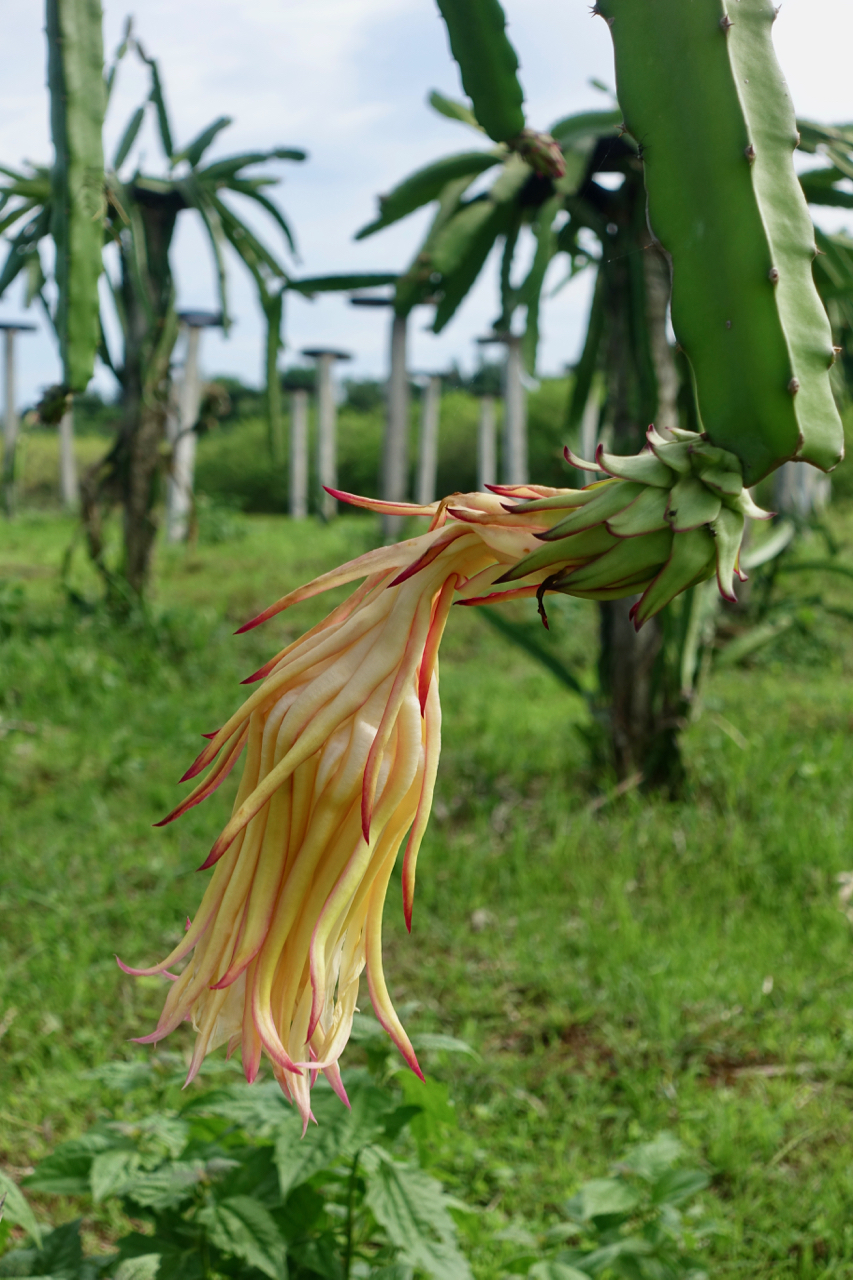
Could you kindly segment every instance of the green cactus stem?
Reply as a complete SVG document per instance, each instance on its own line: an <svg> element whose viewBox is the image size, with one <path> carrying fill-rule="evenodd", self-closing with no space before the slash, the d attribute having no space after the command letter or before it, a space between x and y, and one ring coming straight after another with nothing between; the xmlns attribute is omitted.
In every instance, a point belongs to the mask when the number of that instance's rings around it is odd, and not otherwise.
<svg viewBox="0 0 853 1280"><path fill-rule="evenodd" d="M772 45L771 30L776 12L768 0L600 0L595 10L607 20L614 42L618 96L627 129L639 144L644 166L650 228L672 261L672 325L690 366L702 428L709 441L740 459L743 483L751 485L787 459L796 458L830 471L843 457L843 432L827 375L834 358L829 322L814 285L815 232L792 163L798 140L793 109Z"/></svg>
<svg viewBox="0 0 853 1280"><path fill-rule="evenodd" d="M72 391L84 391L91 378L100 338L98 284L102 268L104 196L102 129L106 100L103 72L102 18L100 0L47 0L48 75L51 103L51 128L55 154L52 176L53 209L51 231L55 242L58 295L56 319L66 387Z"/></svg>
<svg viewBox="0 0 853 1280"><path fill-rule="evenodd" d="M505 32L506 17L498 0L436 0L446 26L452 54L459 66L463 87L472 103L477 122L495 142L506 142L520 134L525 127L523 107L524 94L517 76L518 58Z"/></svg>

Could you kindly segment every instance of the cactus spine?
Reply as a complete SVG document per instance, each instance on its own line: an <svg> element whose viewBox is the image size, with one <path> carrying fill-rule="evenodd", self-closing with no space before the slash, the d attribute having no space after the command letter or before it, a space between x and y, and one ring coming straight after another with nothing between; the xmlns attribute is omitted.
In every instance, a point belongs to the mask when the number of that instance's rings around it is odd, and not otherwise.
<svg viewBox="0 0 853 1280"><path fill-rule="evenodd" d="M703 431L712 443L738 456L748 486L789 458L799 458L829 471L843 457L843 433L827 375L833 356L830 327L813 282L814 231L791 159L798 140L792 106L772 47L771 28L776 13L770 0L598 0L597 10L609 23L615 49L617 89L627 128L642 148L650 227L672 262L672 318L675 334L689 362Z"/></svg>

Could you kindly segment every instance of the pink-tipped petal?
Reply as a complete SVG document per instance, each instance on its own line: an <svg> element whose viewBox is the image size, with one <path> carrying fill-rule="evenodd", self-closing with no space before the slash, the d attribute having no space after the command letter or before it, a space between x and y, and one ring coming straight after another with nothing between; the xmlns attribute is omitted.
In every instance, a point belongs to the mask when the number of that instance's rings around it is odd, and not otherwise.
<svg viewBox="0 0 853 1280"><path fill-rule="evenodd" d="M434 514L437 503L423 505L369 498L332 488L324 485L323 487L328 494L338 500L359 508L366 509L378 514L385 514L407 516L430 516Z"/></svg>
<svg viewBox="0 0 853 1280"><path fill-rule="evenodd" d="M441 641L458 581L458 575L452 574L444 584L434 604L432 616L418 676L418 697L423 716Z"/></svg>
<svg viewBox="0 0 853 1280"><path fill-rule="evenodd" d="M511 600L535 597L539 586L533 585L502 591L498 591L475 597L459 599L453 603L458 606L475 606L483 604L496 604Z"/></svg>
<svg viewBox="0 0 853 1280"><path fill-rule="evenodd" d="M351 1104L349 1099L341 1077L340 1069L337 1063L329 1065L323 1069L323 1073L335 1093L347 1109L351 1110Z"/></svg>

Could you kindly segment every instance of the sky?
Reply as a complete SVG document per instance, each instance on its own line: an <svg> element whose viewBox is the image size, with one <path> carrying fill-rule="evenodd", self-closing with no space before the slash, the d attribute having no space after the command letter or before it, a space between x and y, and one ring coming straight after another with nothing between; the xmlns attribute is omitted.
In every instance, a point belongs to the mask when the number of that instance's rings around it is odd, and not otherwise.
<svg viewBox="0 0 853 1280"><path fill-rule="evenodd" d="M376 214L376 197L408 173L443 154L480 145L468 128L435 114L425 103L431 88L459 98L462 92L434 0L141 0L134 8L104 0L106 50L117 47L128 11L146 51L160 60L174 134L185 143L218 115L234 117L209 153L210 158L280 145L302 147L310 154L306 164L279 162L273 167L283 183L272 194L296 230L300 262L291 264L296 274L402 270L416 248L429 216L425 210L376 236L356 243L353 234ZM542 129L571 111L608 106L608 98L589 81L613 85L612 49L606 23L590 14L589 0L504 0L511 38L519 54L529 124ZM849 57L853 42L852 0L784 0L774 31L776 47L799 115L829 122L853 120ZM42 4L6 5L0 69L0 164L50 160ZM332 346L352 353L345 377L384 377L387 361L388 315L380 310L355 309L343 298L327 296L314 301L292 298L286 319L287 363L299 362L302 347ZM453 360L470 370L479 358L475 338L487 331L497 312L496 268L489 262L473 294L441 336L429 333L429 310L417 309L411 327L410 367L414 372L446 369ZM204 334L202 364L206 375L229 374L254 384L261 381L262 325L251 285L236 259L230 263L232 330L227 339L215 330ZM545 304L540 374L557 373L577 358L588 304L589 281L583 275ZM21 335L18 346L18 401L29 405L60 373L55 344L39 311L24 312L18 286L0 300L0 320L26 319L37 324L37 333ZM181 215L174 251L179 309L215 308L214 274L209 252L192 211ZM146 72L129 57L122 65L106 124L106 151L111 155L131 113L147 94ZM144 170L161 173L161 155L152 120L140 140ZM111 375L101 370L95 384L107 395L115 389ZM560 281L561 267L556 264L545 294ZM268 230L271 242L284 251L276 229Z"/></svg>

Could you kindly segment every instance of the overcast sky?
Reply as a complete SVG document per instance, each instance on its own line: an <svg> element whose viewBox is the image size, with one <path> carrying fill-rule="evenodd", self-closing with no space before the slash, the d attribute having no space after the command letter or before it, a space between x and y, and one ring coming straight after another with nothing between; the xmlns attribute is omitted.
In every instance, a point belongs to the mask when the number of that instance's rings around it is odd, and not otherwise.
<svg viewBox="0 0 853 1280"><path fill-rule="evenodd" d="M132 9L139 37L161 64L175 135L185 143L216 116L230 114L235 124L221 134L210 156L280 145L301 146L310 153L306 164L277 164L283 182L274 195L296 229L302 273L399 269L406 265L423 231L425 215L416 215L370 240L355 244L352 234L375 213L375 197L419 165L450 151L468 149L478 141L465 127L438 116L424 104L431 88L460 97L460 86L433 0L142 0ZM511 37L520 55L529 122L537 129L574 110L608 105L589 80L613 84L612 53L606 24L590 15L589 0L504 0ZM784 0L774 36L799 115L834 122L853 119L850 53L853 48L852 0ZM5 7L3 51L0 55L0 163L50 160L42 4L29 0ZM379 376L385 368L387 316L329 297L312 302L291 301L286 328L289 363L303 346L334 345L354 354L347 376ZM477 357L473 339L488 328L496 313L495 269L488 263L477 289L442 336L427 333L429 314L425 308L414 313L411 367L416 370L441 369L455 359L470 368ZM229 339L207 333L202 358L206 373L231 373L253 383L260 381L261 327L250 287L236 262L231 272L234 328ZM545 306L541 372L555 372L577 357L587 303L587 282L582 277ZM190 212L182 215L175 246L179 307L214 307L213 271L206 247ZM42 317L32 310L40 332L20 338L19 399L25 404L60 373L56 353ZM122 68L107 123L107 152L111 154L129 116L147 93L146 75L128 58ZM123 4L105 0L105 46L115 48L128 10ZM142 139L147 171L159 172L161 155L153 129ZM0 301L0 319L21 317L21 296L16 290ZM109 391L112 379L102 372L97 383Z"/></svg>

